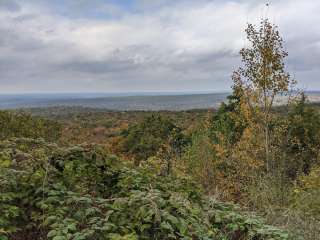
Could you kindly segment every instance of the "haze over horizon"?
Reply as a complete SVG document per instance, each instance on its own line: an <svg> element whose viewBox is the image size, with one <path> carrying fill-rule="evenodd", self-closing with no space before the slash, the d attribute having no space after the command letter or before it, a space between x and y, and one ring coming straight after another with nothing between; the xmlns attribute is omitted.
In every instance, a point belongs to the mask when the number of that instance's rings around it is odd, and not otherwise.
<svg viewBox="0 0 320 240"><path fill-rule="evenodd" d="M0 0L0 93L15 93L50 92L54 93L91 92L189 92L206 91L225 92L230 91L232 71L240 65L239 51L246 43L244 30L247 22L258 23L261 17L267 17L278 26L288 52L287 69L299 83L298 87L308 91L320 90L320 24L320 1L312 0L287 0L269 1L270 7L265 7L266 1L222 0L201 0L197 1L185 0L170 1L166 0L125 0L121 1L111 0L52 0Z"/></svg>

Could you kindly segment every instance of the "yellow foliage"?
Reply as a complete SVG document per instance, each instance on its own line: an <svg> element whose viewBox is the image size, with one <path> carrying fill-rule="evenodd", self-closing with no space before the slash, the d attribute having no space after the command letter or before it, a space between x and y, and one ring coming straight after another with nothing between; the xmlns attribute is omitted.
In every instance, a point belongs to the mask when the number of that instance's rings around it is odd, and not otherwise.
<svg viewBox="0 0 320 240"><path fill-rule="evenodd" d="M257 129L259 127L255 125L254 127L249 127L245 129L242 136L240 140L234 148L232 158L237 161L237 166L241 169L239 169L242 174L247 175L250 171L255 171L260 168L264 166L263 159L264 149L262 136Z"/></svg>
<svg viewBox="0 0 320 240"><path fill-rule="evenodd" d="M297 187L295 188L295 192L297 192L308 191L318 189L320 192L320 167L315 167L317 168L313 168L309 175L303 176L299 178L299 182Z"/></svg>
<svg viewBox="0 0 320 240"><path fill-rule="evenodd" d="M294 202L293 207L301 211L305 214L310 216L313 218L320 220L320 166L313 168L309 175L303 176L299 178L296 186L293 191L294 198Z"/></svg>

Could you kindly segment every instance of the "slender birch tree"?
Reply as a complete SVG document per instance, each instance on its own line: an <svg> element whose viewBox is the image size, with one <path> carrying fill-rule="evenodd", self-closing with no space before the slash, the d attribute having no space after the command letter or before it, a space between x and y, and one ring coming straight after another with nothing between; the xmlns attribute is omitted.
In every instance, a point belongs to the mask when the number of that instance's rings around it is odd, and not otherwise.
<svg viewBox="0 0 320 240"><path fill-rule="evenodd" d="M243 65L234 72L232 77L234 82L234 89L241 90L242 96L242 100L246 103L251 114L250 115L256 123L261 124L264 134L265 162L267 171L270 171L270 124L272 120L272 115L271 111L276 97L281 94L285 94L289 92L291 86L296 83L291 79L289 74L285 69L285 59L288 54L283 47L283 41L278 30L278 27L268 21L268 19L265 19L260 22L260 26L257 27L249 23L246 29L248 47L240 49L240 54Z"/></svg>

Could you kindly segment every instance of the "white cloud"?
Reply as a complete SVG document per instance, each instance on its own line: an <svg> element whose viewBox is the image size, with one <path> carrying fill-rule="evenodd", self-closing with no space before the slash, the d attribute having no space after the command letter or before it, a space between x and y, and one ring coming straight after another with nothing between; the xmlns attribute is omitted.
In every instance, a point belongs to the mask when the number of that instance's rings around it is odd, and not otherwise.
<svg viewBox="0 0 320 240"><path fill-rule="evenodd" d="M134 9L129 9L109 3L96 1L81 6L77 5L77 14L71 15L73 7L64 12L54 8L49 0L40 4L36 1L20 1L10 6L0 4L0 47L0 91L89 91L194 90L228 90L231 84L229 75L239 63L237 51L246 44L244 33L246 22L258 22L261 16L268 15L279 27L284 36L290 55L289 68L301 81L303 86L320 89L320 83L316 81L320 70L317 64L320 56L320 15L320 2L309 0L304 1L286 0L277 1L267 9L261 1L184 1L180 0L175 2L162 0L153 2L139 0ZM98 17L81 11L90 8ZM108 15L101 19L101 13ZM72 7L77 2L70 1Z"/></svg>

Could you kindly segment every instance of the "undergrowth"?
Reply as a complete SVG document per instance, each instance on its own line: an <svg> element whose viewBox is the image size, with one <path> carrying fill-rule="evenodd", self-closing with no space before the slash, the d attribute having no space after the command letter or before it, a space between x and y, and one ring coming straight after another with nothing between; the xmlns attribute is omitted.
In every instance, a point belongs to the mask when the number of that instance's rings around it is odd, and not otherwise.
<svg viewBox="0 0 320 240"><path fill-rule="evenodd" d="M42 140L26 139L14 139L14 140L0 142L0 239L25 239L75 240L94 239L125 239L129 240L140 239L230 239L281 240L292 239L287 232L265 224L262 219L244 211L232 204L220 202L205 196L196 184L187 179L157 176L146 168L134 168L126 165L115 156L106 154L101 146L95 145L82 145L66 148L61 148L54 144L49 144Z"/></svg>

